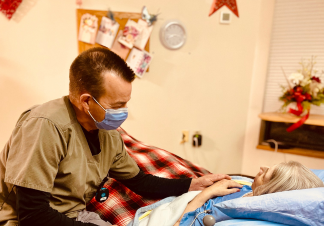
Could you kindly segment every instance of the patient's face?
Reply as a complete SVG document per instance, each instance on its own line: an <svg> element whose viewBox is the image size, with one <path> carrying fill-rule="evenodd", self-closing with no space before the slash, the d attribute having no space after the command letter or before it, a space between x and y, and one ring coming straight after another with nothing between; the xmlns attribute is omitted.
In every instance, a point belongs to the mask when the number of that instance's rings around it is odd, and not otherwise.
<svg viewBox="0 0 324 226"><path fill-rule="evenodd" d="M275 165L270 168L266 166L264 166L260 167L259 173L256 175L254 181L252 185L252 190L253 190L257 187L266 183L270 181L271 176L276 166L277 165Z"/></svg>

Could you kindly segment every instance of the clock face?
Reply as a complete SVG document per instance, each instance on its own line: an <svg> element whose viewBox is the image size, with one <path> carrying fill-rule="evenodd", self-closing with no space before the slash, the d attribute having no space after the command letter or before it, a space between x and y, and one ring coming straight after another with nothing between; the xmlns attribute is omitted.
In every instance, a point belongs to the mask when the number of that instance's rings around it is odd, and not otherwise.
<svg viewBox="0 0 324 226"><path fill-rule="evenodd" d="M186 31L184 27L180 22L176 21L171 21L162 26L161 31L160 37L163 45L167 48L172 49L177 49L183 46L186 40Z"/></svg>

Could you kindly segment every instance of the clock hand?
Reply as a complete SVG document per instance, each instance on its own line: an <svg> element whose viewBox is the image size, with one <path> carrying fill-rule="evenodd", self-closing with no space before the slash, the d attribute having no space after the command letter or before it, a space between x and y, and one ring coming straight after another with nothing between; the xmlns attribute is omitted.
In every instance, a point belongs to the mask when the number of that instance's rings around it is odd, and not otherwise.
<svg viewBox="0 0 324 226"><path fill-rule="evenodd" d="M172 35L168 35L167 38L178 37L182 37L180 35L174 34Z"/></svg>

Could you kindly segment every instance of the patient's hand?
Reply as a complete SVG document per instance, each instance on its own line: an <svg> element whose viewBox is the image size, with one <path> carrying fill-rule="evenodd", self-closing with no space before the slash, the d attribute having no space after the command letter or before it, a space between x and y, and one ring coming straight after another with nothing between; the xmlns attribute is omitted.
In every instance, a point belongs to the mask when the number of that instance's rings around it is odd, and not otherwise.
<svg viewBox="0 0 324 226"><path fill-rule="evenodd" d="M216 182L224 179L231 180L231 177L227 175L223 174L209 174L201 177L192 179L192 181L189 188L189 191L193 191L202 190L212 185Z"/></svg>
<svg viewBox="0 0 324 226"><path fill-rule="evenodd" d="M209 199L218 196L223 196L237 192L238 192L241 190L237 188L241 188L244 186L232 180L228 180L224 179L220 181L207 188L202 191L202 195L207 199Z"/></svg>
<svg viewBox="0 0 324 226"><path fill-rule="evenodd" d="M217 182L213 184L213 182L210 182L212 185L206 188L193 199L187 206L182 215L174 226L179 226L179 223L185 213L193 211L199 207L200 207L208 200L216 196L222 196L234 193L240 191L238 188L242 188L243 186L238 183L229 179L231 178L227 175L215 175L217 176L213 178L222 178L220 181L216 180ZM206 175L209 176L213 176L211 175Z"/></svg>

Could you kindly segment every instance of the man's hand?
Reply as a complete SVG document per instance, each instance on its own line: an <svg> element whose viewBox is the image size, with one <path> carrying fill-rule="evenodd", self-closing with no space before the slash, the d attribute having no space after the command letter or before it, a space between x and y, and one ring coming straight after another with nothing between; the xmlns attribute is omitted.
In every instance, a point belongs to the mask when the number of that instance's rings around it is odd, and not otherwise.
<svg viewBox="0 0 324 226"><path fill-rule="evenodd" d="M237 192L244 186L232 180L228 180L224 179L222 180L217 182L211 186L203 190L201 194L203 196L207 199L209 199L217 196L223 196Z"/></svg>
<svg viewBox="0 0 324 226"><path fill-rule="evenodd" d="M231 177L225 174L209 174L201 177L192 179L190 186L188 191L193 191L202 190L212 185L216 182L224 179L231 180Z"/></svg>

